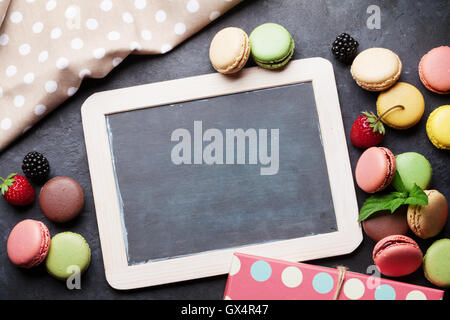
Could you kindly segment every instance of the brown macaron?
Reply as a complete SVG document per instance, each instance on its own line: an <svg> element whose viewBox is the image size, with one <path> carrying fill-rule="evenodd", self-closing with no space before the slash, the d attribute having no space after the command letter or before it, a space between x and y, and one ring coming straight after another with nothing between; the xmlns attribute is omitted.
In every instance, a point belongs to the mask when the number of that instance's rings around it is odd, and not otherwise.
<svg viewBox="0 0 450 320"><path fill-rule="evenodd" d="M69 221L79 215L84 205L84 192L80 185L74 180L68 177L55 177L47 182L42 188L39 197L39 203L43 212L48 219L52 221L61 223Z"/></svg>
<svg viewBox="0 0 450 320"><path fill-rule="evenodd" d="M407 221L407 212L408 206L402 206L393 213L389 211L381 211L376 213L366 220L363 221L362 224L365 232L370 238L376 242L388 236L395 235L405 235L409 232L409 227Z"/></svg>
<svg viewBox="0 0 450 320"><path fill-rule="evenodd" d="M436 190L424 190L428 197L428 205L424 206L416 205L411 205L408 207L407 220L410 228L419 238L425 239L433 237L440 233L444 227L446 223L448 215L448 204L445 196Z"/></svg>

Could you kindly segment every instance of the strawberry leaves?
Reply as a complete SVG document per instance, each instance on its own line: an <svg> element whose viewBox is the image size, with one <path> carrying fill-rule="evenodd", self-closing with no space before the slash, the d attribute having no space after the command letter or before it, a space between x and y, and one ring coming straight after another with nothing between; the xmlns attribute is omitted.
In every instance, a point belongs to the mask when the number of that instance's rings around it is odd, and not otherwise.
<svg viewBox="0 0 450 320"><path fill-rule="evenodd" d="M8 191L9 187L13 186L13 185L15 181L14 176L18 175L16 173L12 173L5 179L4 179L0 177L0 180L4 182L0 185L0 190L2 195L3 195Z"/></svg>
<svg viewBox="0 0 450 320"><path fill-rule="evenodd" d="M385 135L385 129L383 124L380 120L382 119L376 115L372 112L369 112L365 111L361 113L366 116L366 120L369 124L370 127L373 128L373 132L383 134L381 135Z"/></svg>
<svg viewBox="0 0 450 320"><path fill-rule="evenodd" d="M361 208L359 217L358 222L363 221L370 217L373 213L384 210L388 210L393 214L401 205L420 205L424 206L428 204L428 197L422 189L421 189L416 183L409 193L404 187L402 192L393 192L388 194L382 195L375 195L368 198Z"/></svg>

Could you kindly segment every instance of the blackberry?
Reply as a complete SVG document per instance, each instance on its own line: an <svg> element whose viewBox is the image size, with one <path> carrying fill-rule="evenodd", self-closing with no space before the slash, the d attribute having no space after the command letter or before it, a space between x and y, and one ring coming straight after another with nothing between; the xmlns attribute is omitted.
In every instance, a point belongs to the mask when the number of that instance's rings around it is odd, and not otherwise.
<svg viewBox="0 0 450 320"><path fill-rule="evenodd" d="M341 33L332 44L332 52L335 57L340 61L346 64L348 64L353 61L353 60L356 55L359 44L356 40L346 33Z"/></svg>
<svg viewBox="0 0 450 320"><path fill-rule="evenodd" d="M38 152L30 152L24 157L22 165L22 169L26 177L36 182L41 182L47 178L49 174L50 170L50 166L47 158Z"/></svg>

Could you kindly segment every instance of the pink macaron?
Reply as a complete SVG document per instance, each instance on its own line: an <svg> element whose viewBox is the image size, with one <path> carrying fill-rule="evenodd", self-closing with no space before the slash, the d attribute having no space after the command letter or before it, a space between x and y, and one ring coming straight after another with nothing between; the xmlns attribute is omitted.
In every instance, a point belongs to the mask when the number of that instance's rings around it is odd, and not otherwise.
<svg viewBox="0 0 450 320"><path fill-rule="evenodd" d="M412 239L403 235L393 235L384 238L379 241L374 248L373 253L373 258L374 262L382 274L393 277L398 277L407 275L412 273L418 269L422 263L423 255L417 243Z"/></svg>
<svg viewBox="0 0 450 320"><path fill-rule="evenodd" d="M425 55L424 55L419 64L419 75L422 82L427 89L436 93L441 94L446 94L450 93L450 46L441 46L431 50Z"/></svg>
<svg viewBox="0 0 450 320"><path fill-rule="evenodd" d="M355 173L355 178L358 186L367 193L375 193L383 190L389 186L392 181L395 174L396 168L395 156L389 149L381 147L371 147L362 154L357 163Z"/></svg>
<svg viewBox="0 0 450 320"><path fill-rule="evenodd" d="M28 219L22 221L15 226L10 233L7 243L7 254L12 263L19 267L26 268L31 268L40 264L46 257L48 253L50 245L50 234L48 229L42 222L34 220Z"/></svg>

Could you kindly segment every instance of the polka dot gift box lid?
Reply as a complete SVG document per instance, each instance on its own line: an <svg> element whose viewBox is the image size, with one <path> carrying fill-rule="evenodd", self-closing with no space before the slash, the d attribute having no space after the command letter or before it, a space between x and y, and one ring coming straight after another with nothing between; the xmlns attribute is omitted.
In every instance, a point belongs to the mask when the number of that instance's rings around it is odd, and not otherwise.
<svg viewBox="0 0 450 320"><path fill-rule="evenodd" d="M372 276L347 271L342 268L336 269L253 256L239 253L234 253L224 296L224 300L332 300L336 298L340 300L441 300L444 294L442 290L413 285Z"/></svg>
<svg viewBox="0 0 450 320"><path fill-rule="evenodd" d="M164 54L230 9L242 0L102 0L79 1L67 0L0 0L0 151L77 91L83 79L87 77L98 78L104 77L130 54Z"/></svg>

